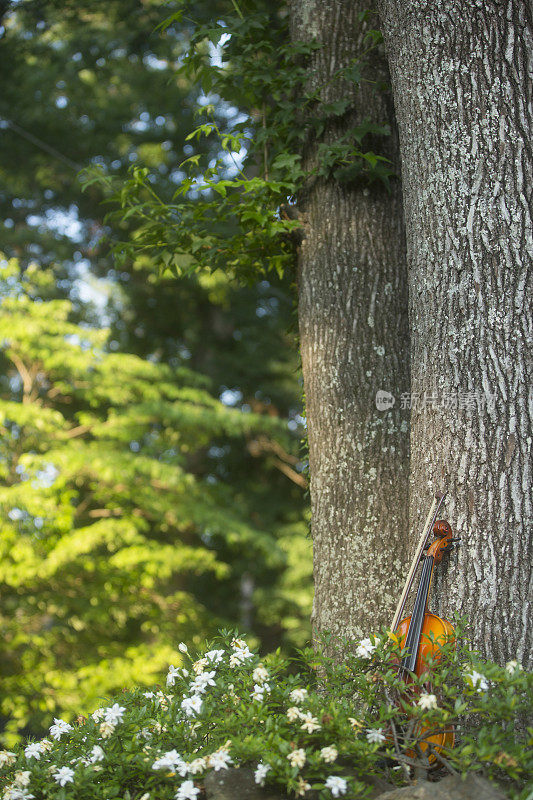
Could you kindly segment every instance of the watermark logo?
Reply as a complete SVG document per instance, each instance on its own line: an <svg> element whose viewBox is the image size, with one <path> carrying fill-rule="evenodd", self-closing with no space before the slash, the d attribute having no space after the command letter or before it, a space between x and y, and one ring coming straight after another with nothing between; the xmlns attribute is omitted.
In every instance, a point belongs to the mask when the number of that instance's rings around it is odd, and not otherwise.
<svg viewBox="0 0 533 800"><path fill-rule="evenodd" d="M399 408L422 411L428 408L448 409L472 411L493 410L495 405L495 397L484 392L476 391L463 392L462 391L439 394L429 392L419 393L401 393L399 400ZM375 396L375 403L378 411L387 411L395 405L396 399L393 394L384 390L378 390Z"/></svg>
<svg viewBox="0 0 533 800"><path fill-rule="evenodd" d="M388 392L383 390L379 390L376 394L375 398L376 408L380 411L385 411L393 407L395 403L395 396Z"/></svg>

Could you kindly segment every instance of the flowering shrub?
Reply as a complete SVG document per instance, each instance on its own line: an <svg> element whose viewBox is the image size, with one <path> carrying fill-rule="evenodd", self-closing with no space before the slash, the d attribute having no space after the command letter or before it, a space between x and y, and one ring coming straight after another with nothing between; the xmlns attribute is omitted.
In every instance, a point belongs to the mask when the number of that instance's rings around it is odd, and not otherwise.
<svg viewBox="0 0 533 800"><path fill-rule="evenodd" d="M399 646L392 635L386 633L363 641L340 663L306 649L297 663L290 662L278 652L261 659L242 639L225 634L202 653L191 655L184 643L179 646L186 666L169 666L165 689L124 691L120 699L71 724L56 718L45 740L27 743L15 752L0 751L3 800L30 800L34 798L125 800L202 800L205 774L243 765L252 766L257 785L274 784L298 798L314 791L319 798L359 798L370 793L365 779L376 773L398 784L408 782L410 765L426 765L431 758L448 771L482 770L485 775L505 781L510 797L526 798L525 782L533 764L529 748L533 731L520 724L519 714L532 716L532 677L512 661L503 668L483 661L464 644L443 646L438 670L430 663L426 674L407 683L398 673ZM453 725L456 730L456 747L435 751L427 737Z"/></svg>

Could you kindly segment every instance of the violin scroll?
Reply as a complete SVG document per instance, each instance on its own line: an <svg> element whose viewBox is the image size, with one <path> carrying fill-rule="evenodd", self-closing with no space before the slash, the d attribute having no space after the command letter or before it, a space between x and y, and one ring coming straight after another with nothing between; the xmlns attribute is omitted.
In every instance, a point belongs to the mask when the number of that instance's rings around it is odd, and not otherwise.
<svg viewBox="0 0 533 800"><path fill-rule="evenodd" d="M444 536L452 536L452 530L450 524L445 520L438 520L434 523L433 530L433 534L435 538L441 538Z"/></svg>
<svg viewBox="0 0 533 800"><path fill-rule="evenodd" d="M446 520L437 520L434 525L433 529L433 533L436 539L427 551L427 556L432 556L434 559L434 563L437 564L441 562L444 555L451 547L453 535L451 527Z"/></svg>
<svg viewBox="0 0 533 800"><path fill-rule="evenodd" d="M433 534L437 540L432 544L427 546L426 556L433 556L435 564L440 563L445 553L450 551L454 543L460 542L460 538L454 537L450 524L445 520L437 520L433 527Z"/></svg>

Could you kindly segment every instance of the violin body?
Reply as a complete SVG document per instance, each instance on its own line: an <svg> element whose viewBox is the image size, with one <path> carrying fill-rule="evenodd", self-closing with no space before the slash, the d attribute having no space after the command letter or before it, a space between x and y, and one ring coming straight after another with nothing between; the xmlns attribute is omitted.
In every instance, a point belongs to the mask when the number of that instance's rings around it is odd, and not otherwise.
<svg viewBox="0 0 533 800"><path fill-rule="evenodd" d="M450 622L428 611L424 614L414 672L419 677L427 668L428 660L432 658L438 661L440 648L443 644L453 642L455 638L455 631ZM398 638L401 648L404 648L412 618L410 614L402 620L395 632Z"/></svg>
<svg viewBox="0 0 533 800"><path fill-rule="evenodd" d="M454 629L450 622L428 611L424 615L414 672L418 677L428 670L428 661L432 659L438 662L440 654L440 645L447 643L451 643L455 641ZM446 729L433 734L425 726L417 726L414 732L419 739L420 750L424 753L431 747L439 752L444 748L453 748L455 741L455 736L453 727L449 725ZM401 621L396 631L401 648L404 648L411 621L411 614ZM431 751L427 756L430 768L438 766L438 761ZM415 755L412 751L408 750L407 755L411 757Z"/></svg>

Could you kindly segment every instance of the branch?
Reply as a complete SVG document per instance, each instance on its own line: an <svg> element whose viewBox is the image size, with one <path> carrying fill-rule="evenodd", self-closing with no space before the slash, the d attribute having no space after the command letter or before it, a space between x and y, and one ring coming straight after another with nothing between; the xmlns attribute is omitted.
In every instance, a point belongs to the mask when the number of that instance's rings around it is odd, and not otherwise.
<svg viewBox="0 0 533 800"><path fill-rule="evenodd" d="M306 489L308 485L306 478L291 467L299 463L298 457L294 456L289 453L277 442L264 437L259 437L252 440L247 443L247 448L251 455L258 458L262 453L268 452L275 453L277 457L273 461L274 466L286 475L291 480L302 488Z"/></svg>
<svg viewBox="0 0 533 800"><path fill-rule="evenodd" d="M10 352L8 356L15 366L21 378L23 385L23 403L26 403L30 401L30 396L33 386L34 374L33 376L22 360L16 353Z"/></svg>
<svg viewBox="0 0 533 800"><path fill-rule="evenodd" d="M124 513L124 509L120 508L112 509L102 508L98 509L94 509L88 512L88 516L92 518L102 518L119 517Z"/></svg>
<svg viewBox="0 0 533 800"><path fill-rule="evenodd" d="M80 425L76 427L69 429L65 434L65 438L74 438L82 435L87 432L91 430L93 426L89 425Z"/></svg>
<svg viewBox="0 0 533 800"><path fill-rule="evenodd" d="M455 775L460 774L453 768L448 760L441 756L439 751L436 747L429 743L428 744L429 748L432 754L439 761L447 768L451 774Z"/></svg>
<svg viewBox="0 0 533 800"><path fill-rule="evenodd" d="M281 459L274 458L273 464L284 474L291 480L305 490L308 486L308 483L305 477L280 460Z"/></svg>

